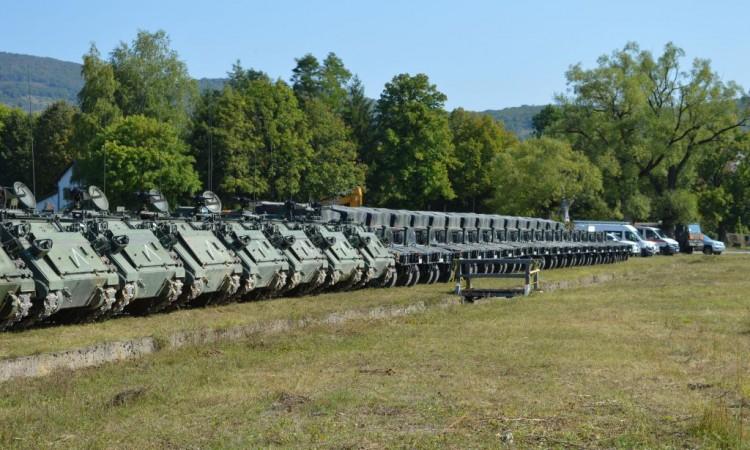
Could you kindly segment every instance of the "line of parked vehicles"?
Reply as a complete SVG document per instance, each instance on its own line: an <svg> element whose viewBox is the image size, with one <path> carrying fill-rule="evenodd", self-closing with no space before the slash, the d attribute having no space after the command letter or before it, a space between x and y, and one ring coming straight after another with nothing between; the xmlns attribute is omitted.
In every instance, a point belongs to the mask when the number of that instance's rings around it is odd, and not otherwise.
<svg viewBox="0 0 750 450"><path fill-rule="evenodd" d="M219 198L209 190L194 198L194 205L172 209L158 190L136 193L144 208L136 212L111 212L105 193L94 186L70 191L70 207L59 213L37 211L33 192L20 182L0 191L0 329L23 329L38 323L90 322L125 313L139 315L211 304L370 287L412 286L418 283L430 284L451 279L456 259L479 260L471 269L480 273L519 272L521 264L508 263L506 258L534 258L544 269L625 261L632 253L627 243L607 239L603 231L573 230L556 221L512 216L301 204L292 202L254 202L241 198L234 199L244 207L225 212Z"/></svg>
<svg viewBox="0 0 750 450"><path fill-rule="evenodd" d="M621 242L630 245L633 255L652 256L657 254L668 255L673 255L681 252L691 254L695 252L719 255L726 250L725 244L721 241L712 239L706 234L702 232L700 225L696 223L688 224L680 224L675 227L674 237L669 237L664 231L654 224L639 224L633 225L627 222L609 221L576 220L575 224L576 229L591 231L602 231L606 233L609 240Z"/></svg>

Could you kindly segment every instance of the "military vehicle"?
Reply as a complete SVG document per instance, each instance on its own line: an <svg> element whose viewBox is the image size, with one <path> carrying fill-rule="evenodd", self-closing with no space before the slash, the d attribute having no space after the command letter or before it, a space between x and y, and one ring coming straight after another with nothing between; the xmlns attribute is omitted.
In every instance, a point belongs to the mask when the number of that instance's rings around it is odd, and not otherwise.
<svg viewBox="0 0 750 450"><path fill-rule="evenodd" d="M419 226L415 229L421 230L426 227L426 233L423 232L419 235L424 236L422 242L429 243L427 245L442 249L450 255L451 262L457 259L476 259L482 250L480 247L470 244L464 242L464 235L463 231L458 224L460 224L460 219L453 219L452 224L458 226L449 229L449 218L448 213L424 211L413 212L413 222ZM448 281L453 274L442 271L439 281ZM470 270L478 270L475 266Z"/></svg>
<svg viewBox="0 0 750 450"><path fill-rule="evenodd" d="M393 210L383 209L382 211L389 219L390 226L389 233L391 233L394 244L407 246L419 252L420 256L418 263L419 272L419 282L426 284L432 284L437 282L441 275L441 268L444 270L449 270L452 257L450 253L439 248L421 243L417 241L417 231L412 225L412 215L410 211L400 210Z"/></svg>
<svg viewBox="0 0 750 450"><path fill-rule="evenodd" d="M328 260L330 278L327 283L329 288L346 289L363 286L368 280L365 276L365 261L357 249L351 245L340 226L335 224L312 223L305 225L305 231L310 239L326 256Z"/></svg>
<svg viewBox="0 0 750 450"><path fill-rule="evenodd" d="M32 305L32 297L35 292L35 285L32 273L21 259L13 259L7 254L2 245L0 245L0 331L9 329L28 315ZM0 228L6 223L5 213L11 198L17 199L18 195L24 196L25 191L17 182L14 187L0 188Z"/></svg>
<svg viewBox="0 0 750 450"><path fill-rule="evenodd" d="M375 233L394 257L396 265L396 286L412 286L418 283L421 277L420 265L429 259L429 255L425 254L422 249L410 244L415 242L415 237L412 230L411 236L407 236L408 230L399 229L395 233L391 227L391 215L390 210L378 208L369 208L361 207L367 214L367 225L371 231Z"/></svg>
<svg viewBox="0 0 750 450"><path fill-rule="evenodd" d="M115 267L119 278L119 286L116 301L106 314L113 315L121 312L127 308L129 312L142 315L158 311L175 302L181 296L185 277L185 271L181 262L176 254L166 249L149 229L137 228L129 223L128 217L111 215L109 202L104 192L96 186L92 185L85 189L75 188L69 191L72 207L60 222L69 231L79 231L87 238L98 255L102 256Z"/></svg>
<svg viewBox="0 0 750 450"><path fill-rule="evenodd" d="M381 242L377 235L367 230L365 226L367 222L367 213L361 208L334 205L322 208L321 215L324 222L335 222L339 224L342 231L354 248L358 249L365 263L365 270L363 280L363 285L372 286L384 286L391 287L395 284L397 279L395 258Z"/></svg>
<svg viewBox="0 0 750 450"><path fill-rule="evenodd" d="M499 264L496 260L524 257L539 258L547 269L627 260L631 246L607 239L603 232L566 229L562 223L543 219L467 213L447 213L344 206L321 206L290 202L259 202L230 213L223 213L221 200L209 190L195 197L192 205L178 208L171 214L167 201L157 189L137 194L147 207L137 214L111 213L105 194L94 186L70 190L73 207L60 214L37 214L34 196L26 186L20 183L0 190L3 202L0 211L0 329L24 328L38 322L55 323L89 321L120 313L146 314L164 310L276 296L375 286L410 285L450 280L454 258L481 260L470 270L497 273L521 270L522 264Z"/></svg>
<svg viewBox="0 0 750 450"><path fill-rule="evenodd" d="M308 293L317 292L332 285L335 276L329 268L328 259L324 253L317 247L313 243L307 235L304 223L295 221L295 217L302 218L306 215L308 211L300 211L306 206L291 203L271 202L260 202L255 209L256 213L264 217L266 221L263 230L269 241L286 256L292 274L287 280L286 290L292 293Z"/></svg>
<svg viewBox="0 0 750 450"><path fill-rule="evenodd" d="M194 206L178 208L178 216L170 216L168 201L157 189L140 194L152 211L145 210L141 214L140 220L130 222L135 228L152 230L163 247L177 254L185 270L185 279L181 296L167 307L173 309L188 306L200 306L212 303L224 303L240 292L241 285L242 267L238 258L233 251L225 247L214 232L217 228L221 209L221 201L212 191L206 191L194 198Z"/></svg>
<svg viewBox="0 0 750 450"><path fill-rule="evenodd" d="M263 231L264 224L259 216L250 211L242 210L226 216L223 221L217 226L216 232L223 244L233 251L239 257L242 264L243 272L241 283L242 291L238 294L243 300L274 297L284 292L290 279L299 278L299 274L295 276L285 255L269 241Z"/></svg>
<svg viewBox="0 0 750 450"><path fill-rule="evenodd" d="M14 194L22 204L23 210L6 210L2 228L0 232L4 250L13 259L20 259L33 273L36 291L27 315L18 322L19 326L28 326L38 322L51 320L69 322L90 321L102 316L114 306L119 285L117 274L107 259L99 256L80 232L65 230L61 223L55 218L41 216L35 213L36 201L30 189L21 183L16 183L13 188Z"/></svg>

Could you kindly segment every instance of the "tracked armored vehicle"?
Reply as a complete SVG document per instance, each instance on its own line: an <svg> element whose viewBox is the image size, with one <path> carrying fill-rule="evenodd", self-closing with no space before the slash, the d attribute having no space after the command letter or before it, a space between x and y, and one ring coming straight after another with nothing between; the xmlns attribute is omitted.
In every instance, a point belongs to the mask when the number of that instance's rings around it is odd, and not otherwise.
<svg viewBox="0 0 750 450"><path fill-rule="evenodd" d="M226 248L214 233L217 227L217 218L221 210L221 204L218 198L209 190L194 199L196 203L193 207L178 209L180 216L174 217L169 216L169 206L167 201L159 191L152 190L142 195L146 201L155 211L143 211L140 219L131 223L135 228L152 230L163 247L177 254L185 270L185 280L181 295L177 300L169 305L169 309L187 306L199 306L214 303L223 303L237 295L241 286L242 266L234 252Z"/></svg>
<svg viewBox="0 0 750 450"><path fill-rule="evenodd" d="M418 283L421 276L420 265L428 260L428 256L418 248L407 243L415 239L412 232L411 240L404 229L394 232L391 226L390 210L377 208L369 208L361 207L360 209L367 213L367 225L383 243L394 257L396 266L396 286L412 286Z"/></svg>
<svg viewBox="0 0 750 450"><path fill-rule="evenodd" d="M271 243L284 254L287 259L292 272L287 281L286 290L292 293L318 292L330 286L334 276L330 271L327 257L319 248L315 246L307 235L303 223L294 221L294 205L277 202L260 202L255 209L256 213L267 218L264 228L264 233Z"/></svg>
<svg viewBox="0 0 750 450"><path fill-rule="evenodd" d="M114 306L119 283L116 272L106 259L99 256L79 231L66 231L59 221L53 218L40 216L35 213L36 202L30 190L21 183L16 183L13 188L14 193L23 205L24 210L6 210L3 225L0 231L4 250L12 259L20 259L32 272L35 282L35 293L27 315L18 322L19 326L26 326L43 321L77 322L94 320L108 312Z"/></svg>
<svg viewBox="0 0 750 450"><path fill-rule="evenodd" d="M70 192L73 208L61 219L61 223L69 231L79 230L88 240L96 252L115 267L119 278L119 287L115 302L106 315L113 315L126 310L131 313L142 315L162 310L176 301L181 296L185 277L185 271L181 262L176 254L166 249L149 229L137 228L131 225L128 217L110 215L108 199L102 190L92 185L86 189L74 188Z"/></svg>
<svg viewBox="0 0 750 450"><path fill-rule="evenodd" d="M377 235L367 230L365 226L367 222L367 213L361 208L353 208L345 206L331 206L322 208L321 215L324 222L334 222L339 224L341 230L347 238L352 246L358 250L365 263L365 267L363 279L363 285L389 287L395 285L397 276L395 258L381 242Z"/></svg>
<svg viewBox="0 0 750 450"><path fill-rule="evenodd" d="M218 227L216 232L223 244L236 253L242 263L243 273L241 283L243 289L239 294L242 299L268 298L280 295L285 291L289 279L295 277L287 259L281 251L270 243L263 231L263 224L260 217L249 211L240 211L225 217Z"/></svg>

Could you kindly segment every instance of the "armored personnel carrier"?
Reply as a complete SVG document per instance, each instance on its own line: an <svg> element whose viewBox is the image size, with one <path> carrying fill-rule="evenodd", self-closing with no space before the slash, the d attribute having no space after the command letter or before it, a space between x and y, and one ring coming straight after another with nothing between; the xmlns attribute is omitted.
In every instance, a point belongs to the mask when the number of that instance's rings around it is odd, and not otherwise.
<svg viewBox="0 0 750 450"><path fill-rule="evenodd" d="M181 295L177 300L169 305L169 309L226 302L238 293L241 287L242 266L236 255L224 246L214 232L217 228L218 218L221 208L221 203L217 196L208 190L194 199L195 206L178 209L180 216L170 217L168 201L157 189L141 195L153 211L143 211L139 220L134 220L130 223L134 228L151 230L156 236L163 247L175 253L179 258L185 270L185 280Z"/></svg>
<svg viewBox="0 0 750 450"><path fill-rule="evenodd" d="M239 294L242 299L248 299L267 298L277 296L284 292L290 279L299 278L299 274L295 276L287 259L281 251L270 243L263 231L263 223L259 216L249 211L242 210L236 213L225 216L223 221L218 225L216 232L223 244L233 251L240 259L243 269L241 284L243 288Z"/></svg>
<svg viewBox="0 0 750 450"><path fill-rule="evenodd" d="M321 219L321 210L317 209L311 209L307 218L311 220L305 224L305 232L310 239L326 256L328 260L330 278L327 282L329 288L348 289L361 286L368 281L365 271L365 261L360 253L349 241L340 225L335 223L323 223Z"/></svg>
<svg viewBox="0 0 750 450"><path fill-rule="evenodd" d="M291 275L287 280L287 291L294 293L316 292L330 286L334 276L329 269L328 258L319 248L315 246L306 233L304 223L294 221L295 215L295 205L278 202L261 202L255 207L255 212L266 219L263 230L270 243L282 252L288 260Z"/></svg>
<svg viewBox="0 0 750 450"><path fill-rule="evenodd" d="M331 222L338 223L341 230L354 248L358 249L365 263L365 268L362 285L392 287L396 282L396 267L395 258L381 242L377 235L367 230L365 226L367 222L367 213L361 208L356 208L335 205L321 208L321 216L324 222Z"/></svg>
<svg viewBox="0 0 750 450"><path fill-rule="evenodd" d="M37 286L27 315L18 322L18 326L27 326L38 322L51 320L70 322L94 320L109 311L115 303L119 282L117 274L107 259L99 256L80 232L65 230L59 221L54 218L41 216L35 213L36 203L32 192L23 183L16 183L12 189L22 204L23 210L6 210L3 225L0 231L4 250L13 259L20 259L32 272Z"/></svg>
<svg viewBox="0 0 750 450"><path fill-rule="evenodd" d="M96 186L92 185L85 189L75 188L70 191L72 207L60 221L61 225L68 231L80 231L89 241L97 254L109 261L116 269L119 279L119 287L115 302L106 315L113 315L121 312L127 308L128 312L136 314L147 314L163 309L176 301L182 293L185 276L185 271L178 256L164 247L150 230L132 226L129 222L128 217L111 215L109 202L104 192Z"/></svg>
<svg viewBox="0 0 750 450"><path fill-rule="evenodd" d="M27 269L25 263L20 259L12 259L5 251L2 245L0 245L0 332L10 328L27 316L32 305L32 297L35 293L35 286L31 271ZM6 221L5 216L10 197L17 198L18 195L24 195L25 189L17 183L14 187L0 188L0 227L4 227Z"/></svg>

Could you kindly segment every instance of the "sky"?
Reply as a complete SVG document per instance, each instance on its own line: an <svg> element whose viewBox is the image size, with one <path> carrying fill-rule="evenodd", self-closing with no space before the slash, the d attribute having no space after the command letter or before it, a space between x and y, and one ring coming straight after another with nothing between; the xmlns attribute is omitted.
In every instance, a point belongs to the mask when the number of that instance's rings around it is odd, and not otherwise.
<svg viewBox="0 0 750 450"><path fill-rule="evenodd" d="M120 42L133 40L138 30L165 30L193 77L223 77L238 58L244 67L263 70L273 77L288 79L296 59L309 52L321 59L329 52L335 52L364 83L368 95L377 99L385 83L398 73L425 73L448 98L446 106L480 110L552 102L554 94L566 91L565 72L571 64L594 67L597 57L623 47L629 41L637 41L642 48L658 53L671 41L686 50L685 69L695 57L711 59L713 67L724 80L733 80L750 89L750 35L747 31L750 1L635 0L625 1L503 1L383 0L366 2L344 1L257 1L129 0L114 2L85 0L51 1L0 0L0 51L37 55L78 62L93 42L106 55Z"/></svg>

